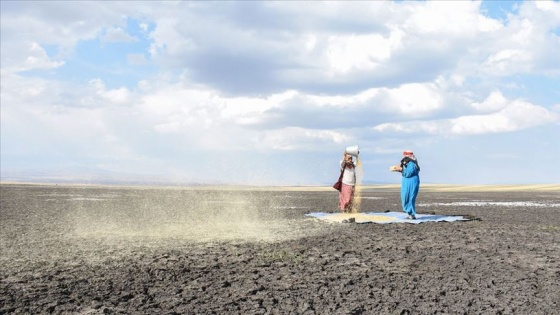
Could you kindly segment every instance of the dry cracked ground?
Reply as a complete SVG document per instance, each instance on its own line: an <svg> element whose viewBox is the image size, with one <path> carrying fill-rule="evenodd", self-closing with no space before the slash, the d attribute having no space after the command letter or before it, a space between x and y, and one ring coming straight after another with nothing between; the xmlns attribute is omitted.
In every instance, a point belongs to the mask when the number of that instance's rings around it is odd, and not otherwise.
<svg viewBox="0 0 560 315"><path fill-rule="evenodd" d="M1 184L1 203L0 314L402 314L558 314L560 299L560 191L558 186L544 188L522 187L501 190L422 188L418 200L418 212L466 216L472 220L464 222L408 224L349 224L329 223L304 216L310 212L336 212L337 192L326 188L308 189L184 188L78 186ZM399 211L399 187L371 187L361 189L361 212Z"/></svg>

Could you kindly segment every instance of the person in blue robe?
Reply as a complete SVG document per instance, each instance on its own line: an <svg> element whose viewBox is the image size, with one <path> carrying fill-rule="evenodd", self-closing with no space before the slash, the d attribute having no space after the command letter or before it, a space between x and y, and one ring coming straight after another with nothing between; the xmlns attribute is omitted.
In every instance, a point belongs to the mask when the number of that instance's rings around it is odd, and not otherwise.
<svg viewBox="0 0 560 315"><path fill-rule="evenodd" d="M401 198L403 211L408 214L408 219L416 220L416 199L419 191L420 181L419 176L420 168L417 160L412 151L403 151L404 156L399 167L396 169L402 173L401 188Z"/></svg>

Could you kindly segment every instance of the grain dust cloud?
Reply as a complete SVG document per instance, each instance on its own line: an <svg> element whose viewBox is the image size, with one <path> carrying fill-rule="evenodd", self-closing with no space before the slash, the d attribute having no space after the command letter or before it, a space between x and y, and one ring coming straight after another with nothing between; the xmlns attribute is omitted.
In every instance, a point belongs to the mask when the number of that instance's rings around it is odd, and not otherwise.
<svg viewBox="0 0 560 315"><path fill-rule="evenodd" d="M354 197L352 205L351 213L359 213L361 209L362 197L362 189L363 169L361 160L359 156L359 154L356 158L356 182L355 186Z"/></svg>
<svg viewBox="0 0 560 315"><path fill-rule="evenodd" d="M295 238L305 229L314 228L302 225L301 220L296 224L286 216L292 211L310 206L300 205L291 194L281 191L261 191L245 190L157 188L155 189L112 189L110 195L86 196L75 197L75 215L74 222L77 235L82 237L132 239L180 239L200 242L223 241L274 241Z"/></svg>

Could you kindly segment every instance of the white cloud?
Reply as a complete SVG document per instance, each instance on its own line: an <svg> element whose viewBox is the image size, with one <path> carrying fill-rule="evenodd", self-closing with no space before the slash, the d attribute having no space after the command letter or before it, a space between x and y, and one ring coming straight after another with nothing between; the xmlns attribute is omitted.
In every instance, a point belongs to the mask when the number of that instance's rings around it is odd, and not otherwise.
<svg viewBox="0 0 560 315"><path fill-rule="evenodd" d="M149 25L146 23L140 23L139 25L140 29L144 32L147 32L149 28Z"/></svg>
<svg viewBox="0 0 560 315"><path fill-rule="evenodd" d="M560 115L550 111L545 108L522 101L518 100L514 100L507 103L501 110L491 113L483 115L473 115L463 116L451 119L428 121L416 121L404 123L387 123L376 126L372 129L379 132L408 133L424 133L436 135L478 135L492 133L499 133L512 132L559 122L560 120Z"/></svg>
<svg viewBox="0 0 560 315"><path fill-rule="evenodd" d="M67 158L77 158L86 159L105 158L126 160L131 159L140 159L133 145L125 140L118 130L118 125L131 118L130 112L111 106L106 102L111 100L111 91L106 91L102 82L98 81L91 82L92 88L75 88L72 92L66 90L70 87L60 83L42 79L21 77L17 75L3 76L1 97L2 101L2 148L11 154L20 154L24 156L35 156L39 159L57 157L62 161ZM99 92L103 98L97 99L95 95L86 94Z"/></svg>
<svg viewBox="0 0 560 315"><path fill-rule="evenodd" d="M38 42L42 45L58 45L62 53L71 53L77 42L94 38L100 34L101 29L107 26L121 24L123 9L129 5L124 3L76 2L61 3L45 2L23 2L2 3L2 19L0 19L2 28L2 42L17 45L22 42ZM10 51L3 48L3 52Z"/></svg>
<svg viewBox="0 0 560 315"><path fill-rule="evenodd" d="M288 150L286 151L301 150L306 151L319 150L325 146L332 146L333 143L343 147L345 143L351 141L353 137L340 132L328 130L312 130L300 128L288 128L280 130L273 130L265 132L254 141L260 145L259 147L269 148L275 150Z"/></svg>
<svg viewBox="0 0 560 315"><path fill-rule="evenodd" d="M103 99L111 104L125 104L129 101L131 96L131 92L127 88L123 87L115 89L111 89L107 90L104 82L100 79L94 79L89 82L90 86L94 89L96 94Z"/></svg>
<svg viewBox="0 0 560 315"><path fill-rule="evenodd" d="M557 1L536 1L523 5L521 9L521 13L537 20L538 22L553 28L560 26L560 3ZM540 17L547 17L541 20Z"/></svg>
<svg viewBox="0 0 560 315"><path fill-rule="evenodd" d="M549 1L526 1L520 4L519 15L509 14L507 26L500 30L486 34L488 46L480 51L487 55L481 65L483 74L493 76L507 76L522 73L537 73L558 75L560 71L560 41L554 31L560 24L560 3Z"/></svg>
<svg viewBox="0 0 560 315"><path fill-rule="evenodd" d="M56 62L51 60L44 49L40 45L36 43L32 43L27 56L24 68L21 70L42 69L47 69L56 68L64 65L64 62Z"/></svg>
<svg viewBox="0 0 560 315"><path fill-rule="evenodd" d="M105 33L100 38L101 42L107 43L122 42L134 42L139 40L136 37L129 35L125 30L120 27L112 27L105 31Z"/></svg>
<svg viewBox="0 0 560 315"><path fill-rule="evenodd" d="M54 69L63 66L66 62L53 60L47 53L45 49L37 42L23 43L23 42L12 47L8 50L2 48L2 73L10 72L14 73L18 72L34 70L45 70Z"/></svg>
<svg viewBox="0 0 560 315"><path fill-rule="evenodd" d="M516 72L525 72L530 69L526 68L533 58L528 51L523 50L519 49L506 49L497 52L490 56L483 65L487 71L498 74L499 75L512 74Z"/></svg>
<svg viewBox="0 0 560 315"><path fill-rule="evenodd" d="M443 106L438 89L433 84L406 84L395 89L388 89L384 90L388 97L383 101L383 105L387 108L391 109L392 108L396 109L398 112L407 116L416 117L421 116L439 109Z"/></svg>
<svg viewBox="0 0 560 315"><path fill-rule="evenodd" d="M390 43L380 35L352 35L350 36L333 36L328 39L328 46L325 52L329 65L331 76L335 76L341 74L347 74L348 72L365 71L373 71L384 61L390 57Z"/></svg>
<svg viewBox="0 0 560 315"><path fill-rule="evenodd" d="M476 1L462 1L458 2L442 1L430 1L423 3L415 3L410 10L410 15L406 21L405 26L408 30L424 34L435 34L456 36L458 35L463 36L468 33L473 34L477 32L479 25L479 10L480 2ZM488 28L488 21L483 19L484 30Z"/></svg>
<svg viewBox="0 0 560 315"><path fill-rule="evenodd" d="M503 108L507 105L507 100L500 91L493 91L482 103L474 102L470 105L479 112L487 113L490 112L494 112Z"/></svg>

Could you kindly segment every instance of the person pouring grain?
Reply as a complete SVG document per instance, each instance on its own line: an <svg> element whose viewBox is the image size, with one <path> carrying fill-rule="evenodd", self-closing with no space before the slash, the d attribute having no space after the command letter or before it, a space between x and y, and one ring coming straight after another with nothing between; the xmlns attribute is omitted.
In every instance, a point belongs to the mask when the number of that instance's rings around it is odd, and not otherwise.
<svg viewBox="0 0 560 315"><path fill-rule="evenodd" d="M355 189L356 179L356 166L351 155L344 151L342 159L340 162L341 171L343 171L342 182L341 188L339 192L339 209L344 213L350 213L352 210L354 193Z"/></svg>

